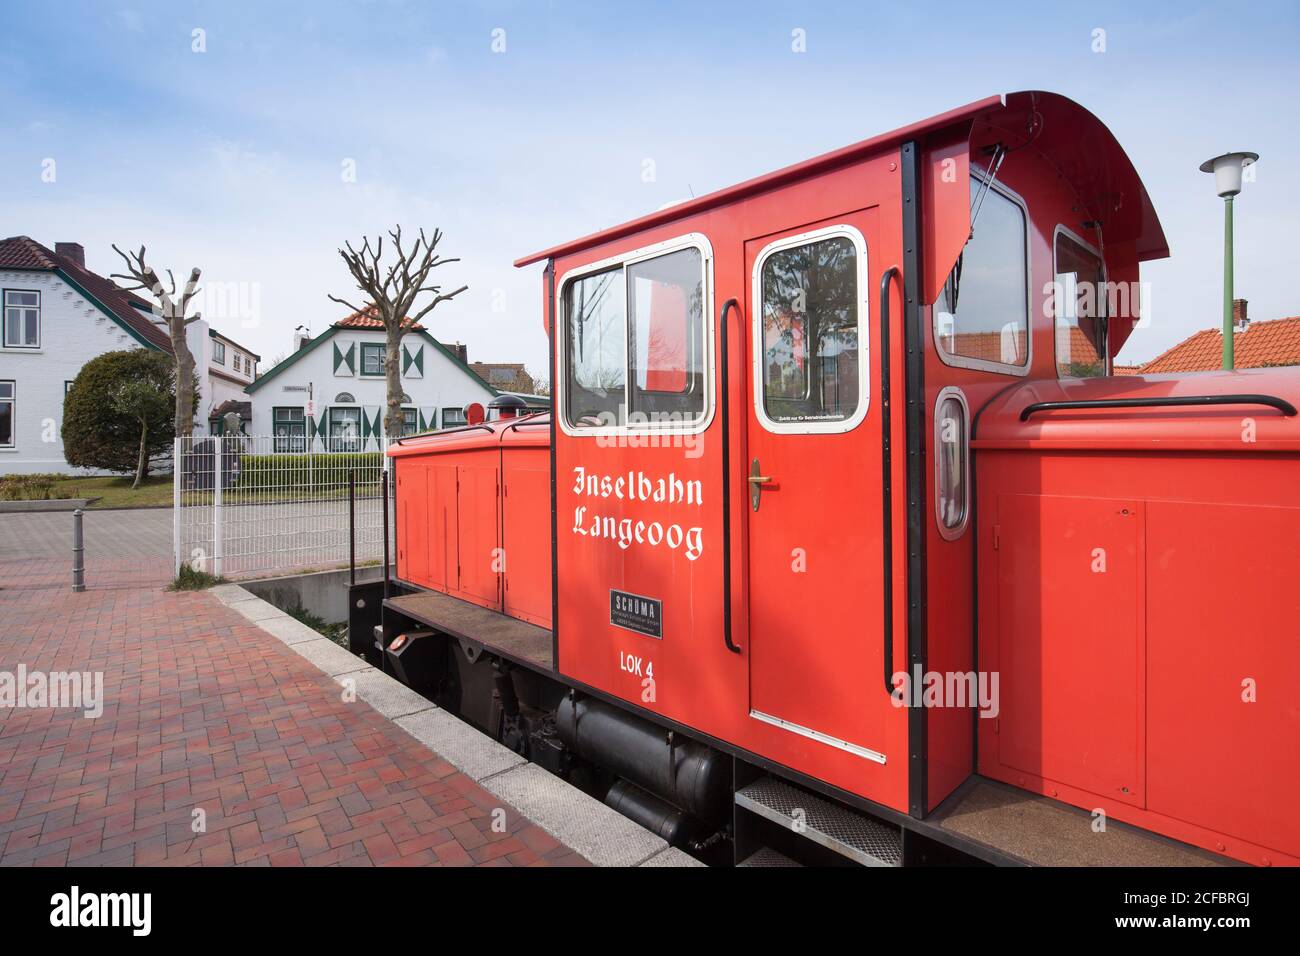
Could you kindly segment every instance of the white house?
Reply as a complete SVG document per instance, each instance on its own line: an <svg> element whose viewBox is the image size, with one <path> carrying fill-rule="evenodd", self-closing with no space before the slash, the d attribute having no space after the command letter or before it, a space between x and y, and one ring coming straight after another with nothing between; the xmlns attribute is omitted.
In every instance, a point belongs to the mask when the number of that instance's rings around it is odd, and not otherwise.
<svg viewBox="0 0 1300 956"><path fill-rule="evenodd" d="M0 239L0 296L3 300L0 334L0 473L74 473L79 471L66 463L61 438L63 400L68 388L86 362L106 352L140 347L172 354L169 333L156 321L152 303L86 268L83 246L73 242L58 242L53 250L27 237ZM248 433L248 398L243 389L255 379L260 357L199 320L187 327L186 338L198 371L199 405L194 428L196 436L219 430L223 411L241 411Z"/></svg>
<svg viewBox="0 0 1300 956"><path fill-rule="evenodd" d="M81 244L58 242L54 251L25 236L0 240L0 295L3 299L0 335L0 473L74 473L65 460L61 438L64 396L84 363L105 352L141 347L171 354L170 340L165 331L153 322L148 302L116 286L113 282L87 270Z"/></svg>
<svg viewBox="0 0 1300 956"><path fill-rule="evenodd" d="M315 339L302 334L295 336L295 352L244 388L252 400L252 435L275 435L275 452L303 451L309 443L314 451L353 451L377 449L383 432L386 397L384 330L372 307L336 322ZM415 325L402 337L401 374L405 434L464 424L464 406L476 402L486 406L499 393L468 367L462 346L447 346L435 340L422 326Z"/></svg>
<svg viewBox="0 0 1300 956"><path fill-rule="evenodd" d="M252 434L251 403L244 389L255 380L260 356L209 326L203 345L203 354L195 353L196 367L207 371L201 380L205 386L202 391L194 434L225 434L224 415L231 412L239 415L242 421L241 431L245 434Z"/></svg>

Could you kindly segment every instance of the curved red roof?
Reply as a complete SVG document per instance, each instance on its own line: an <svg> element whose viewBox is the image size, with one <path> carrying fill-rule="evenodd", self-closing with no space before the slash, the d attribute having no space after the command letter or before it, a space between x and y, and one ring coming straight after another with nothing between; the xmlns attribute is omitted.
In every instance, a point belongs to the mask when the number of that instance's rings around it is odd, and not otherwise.
<svg viewBox="0 0 1300 956"><path fill-rule="evenodd" d="M973 149L1001 140L1009 149L1031 146L1040 152L1072 183L1092 217L1104 222L1107 242L1134 242L1139 262L1168 256L1168 246L1153 205L1133 165L1109 129L1091 112L1062 95L1041 91L1027 91L989 97L894 130L586 236L517 259L514 264L520 266L566 255L663 224L858 160L882 149L968 123Z"/></svg>

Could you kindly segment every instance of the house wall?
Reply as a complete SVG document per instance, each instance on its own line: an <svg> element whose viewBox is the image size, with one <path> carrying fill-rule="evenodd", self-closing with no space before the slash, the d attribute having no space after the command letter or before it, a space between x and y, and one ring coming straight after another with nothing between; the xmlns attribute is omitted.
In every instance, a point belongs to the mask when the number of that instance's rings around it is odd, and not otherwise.
<svg viewBox="0 0 1300 956"><path fill-rule="evenodd" d="M201 398L195 424L195 434L211 434L210 424L213 410L228 400L245 401L250 398L244 391L245 386L253 381L253 375L248 369L247 360L252 358L247 351L219 334L212 335L206 322L199 322L193 327L202 326L203 348L202 363L196 351L196 367L207 371L201 378ZM219 342L225 346L224 360L220 363L215 360L216 350L214 346ZM237 353L241 358L239 371L235 371L234 358Z"/></svg>
<svg viewBox="0 0 1300 956"><path fill-rule="evenodd" d="M73 380L87 361L106 352L141 347L136 339L52 272L0 271L0 289L33 290L41 292L41 332L39 349L5 348L0 339L0 381L15 381L15 446L0 449L0 473L87 473L66 464L61 437L65 383Z"/></svg>
<svg viewBox="0 0 1300 956"><path fill-rule="evenodd" d="M277 407L302 408L305 415L309 400L314 408L310 423L304 424L308 438L318 430L330 432L330 408L359 408L363 434L357 437L366 450L379 447L372 433L382 433L386 387L383 375L362 375L362 343L383 345L384 333L380 330L339 329L336 333L319 336L298 359L276 371L268 370L250 396L253 408L252 435L274 435L273 410ZM402 376L402 388L412 399L410 406L417 409L420 429L442 427L444 409L461 409L470 402L489 403L494 394L423 336L408 334L403 339L403 348L422 355L423 372L413 365ZM353 368L336 360L336 355L345 355L353 348ZM343 392L352 397L351 402L337 400ZM325 446L319 441L312 446L321 451Z"/></svg>

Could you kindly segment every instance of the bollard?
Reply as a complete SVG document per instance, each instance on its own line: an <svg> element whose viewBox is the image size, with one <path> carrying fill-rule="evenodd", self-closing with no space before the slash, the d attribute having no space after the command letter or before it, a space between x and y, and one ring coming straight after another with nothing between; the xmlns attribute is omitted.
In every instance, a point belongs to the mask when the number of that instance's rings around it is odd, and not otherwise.
<svg viewBox="0 0 1300 956"><path fill-rule="evenodd" d="M74 522L73 535L73 584L72 588L74 592L84 592L85 588L84 577L84 549L83 526L83 511L78 508L73 513Z"/></svg>

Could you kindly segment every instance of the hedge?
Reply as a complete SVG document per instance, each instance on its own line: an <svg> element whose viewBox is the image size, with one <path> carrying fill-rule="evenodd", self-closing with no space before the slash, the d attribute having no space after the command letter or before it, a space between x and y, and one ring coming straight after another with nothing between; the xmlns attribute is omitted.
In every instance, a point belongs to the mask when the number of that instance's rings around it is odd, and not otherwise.
<svg viewBox="0 0 1300 956"><path fill-rule="evenodd" d="M261 455L243 454L239 456L239 474L232 486L239 489L256 490L281 489L323 486L346 486L350 469L355 471L358 485L379 483L383 456L378 452L347 453L277 454Z"/></svg>

